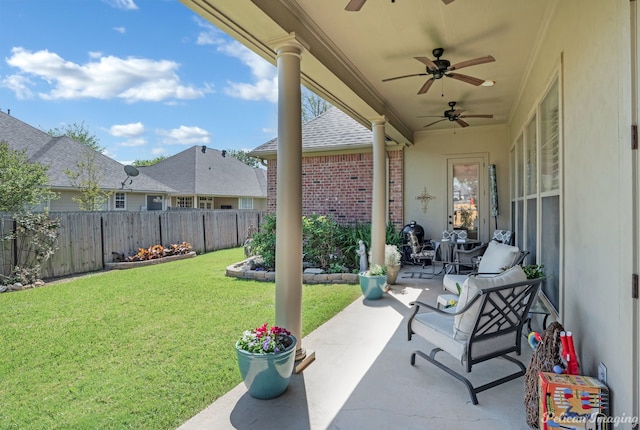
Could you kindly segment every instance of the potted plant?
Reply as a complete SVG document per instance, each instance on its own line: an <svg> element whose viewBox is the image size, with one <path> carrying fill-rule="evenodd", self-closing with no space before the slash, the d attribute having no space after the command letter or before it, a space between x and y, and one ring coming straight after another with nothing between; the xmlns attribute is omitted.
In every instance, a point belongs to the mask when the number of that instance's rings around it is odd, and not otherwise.
<svg viewBox="0 0 640 430"><path fill-rule="evenodd" d="M528 279L532 279L541 278L545 276L544 269L544 265L531 264L529 265L525 265L523 266L523 270Z"/></svg>
<svg viewBox="0 0 640 430"><path fill-rule="evenodd" d="M367 271L359 273L359 280L361 289L365 299L373 300L381 298L385 290L385 286L387 278L387 269L385 265L373 264Z"/></svg>
<svg viewBox="0 0 640 430"><path fill-rule="evenodd" d="M395 284L401 267L401 255L396 245L385 244L385 264L387 271L387 283L391 285Z"/></svg>
<svg viewBox="0 0 640 430"><path fill-rule="evenodd" d="M280 396L287 388L294 368L297 339L287 330L276 326L269 327L267 323L254 329L245 331L242 337L235 343L239 369L248 392L252 397L260 399L270 399Z"/></svg>

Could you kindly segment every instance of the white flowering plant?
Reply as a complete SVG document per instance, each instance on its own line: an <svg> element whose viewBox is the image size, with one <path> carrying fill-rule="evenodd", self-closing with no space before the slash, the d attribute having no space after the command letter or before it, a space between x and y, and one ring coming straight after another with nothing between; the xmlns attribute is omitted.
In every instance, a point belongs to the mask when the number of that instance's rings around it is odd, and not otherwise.
<svg viewBox="0 0 640 430"><path fill-rule="evenodd" d="M396 245L385 244L385 265L390 266L395 266L400 265L401 259L401 255Z"/></svg>
<svg viewBox="0 0 640 430"><path fill-rule="evenodd" d="M276 326L269 327L265 322L263 325L254 329L245 331L240 339L236 343L236 349L243 350L251 353L258 354L279 353L287 349L294 341L289 331L283 328Z"/></svg>

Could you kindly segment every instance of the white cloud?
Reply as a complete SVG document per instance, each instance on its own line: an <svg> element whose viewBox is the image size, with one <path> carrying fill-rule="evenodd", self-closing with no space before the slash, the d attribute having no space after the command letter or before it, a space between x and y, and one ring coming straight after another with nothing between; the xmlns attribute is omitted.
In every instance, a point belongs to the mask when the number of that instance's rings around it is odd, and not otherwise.
<svg viewBox="0 0 640 430"><path fill-rule="evenodd" d="M118 9L129 10L137 10L138 8L134 1L135 0L103 0L104 2L110 6Z"/></svg>
<svg viewBox="0 0 640 430"><path fill-rule="evenodd" d="M265 60L254 53L237 41L217 47L219 51L228 55L239 59L250 68L252 74L255 79L253 83L241 83L229 81L225 93L231 96L249 100L266 100L273 103L277 103L278 96L277 83L277 69Z"/></svg>
<svg viewBox="0 0 640 430"><path fill-rule="evenodd" d="M114 125L110 127L109 132L112 136L119 137L136 137L142 135L144 132L144 125L140 122L136 122L138 123L134 123L119 125Z"/></svg>
<svg viewBox="0 0 640 430"><path fill-rule="evenodd" d="M237 41L231 41L219 30L206 21L196 16L194 19L198 26L204 29L198 35L196 43L199 45L216 45L218 51L228 56L236 58L249 67L253 76L253 82L246 83L229 81L224 91L228 96L249 100L266 100L273 103L277 103L277 69L272 65Z"/></svg>
<svg viewBox="0 0 640 430"><path fill-rule="evenodd" d="M156 130L156 134L163 136L162 143L167 144L174 144L189 145L209 143L211 140L210 133L198 127L180 126L179 128L168 130Z"/></svg>
<svg viewBox="0 0 640 430"><path fill-rule="evenodd" d="M164 148L158 147L151 149L151 153L156 156L165 154L168 151Z"/></svg>
<svg viewBox="0 0 640 430"><path fill-rule="evenodd" d="M121 34L125 34L126 32L126 28L124 27L114 27L113 30Z"/></svg>
<svg viewBox="0 0 640 430"><path fill-rule="evenodd" d="M40 82L50 86L49 92L38 92L39 97L46 100L91 98L102 99L120 98L129 103L141 101L160 101L168 99L188 99L199 98L212 91L208 85L203 88L182 85L176 71L180 64L166 60L157 61L141 58L128 57L125 59L112 56L102 56L99 60L81 64L66 61L58 55L45 50L30 52L20 47L12 48L12 55L6 60L8 64L20 70L15 76L28 76L40 78ZM23 84L30 82L22 79Z"/></svg>
<svg viewBox="0 0 640 430"><path fill-rule="evenodd" d="M218 29L203 19L197 16L194 16L194 20L198 26L205 29L198 33L198 36L195 43L198 45L219 45L225 43L224 34Z"/></svg>
<svg viewBox="0 0 640 430"><path fill-rule="evenodd" d="M120 146L129 147L134 147L143 146L147 144L147 142L145 138L132 138L120 143Z"/></svg>
<svg viewBox="0 0 640 430"><path fill-rule="evenodd" d="M0 86L7 88L14 92L18 100L22 100L29 99L33 98L33 94L29 87L33 84L26 76L16 74L5 77L0 83Z"/></svg>

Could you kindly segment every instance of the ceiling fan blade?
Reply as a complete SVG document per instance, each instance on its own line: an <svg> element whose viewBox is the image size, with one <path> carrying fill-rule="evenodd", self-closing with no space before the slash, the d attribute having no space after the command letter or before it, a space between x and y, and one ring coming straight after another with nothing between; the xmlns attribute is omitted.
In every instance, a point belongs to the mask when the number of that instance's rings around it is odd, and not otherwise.
<svg viewBox="0 0 640 430"><path fill-rule="evenodd" d="M457 70L466 67L493 62L495 61L495 58L490 55L489 56L481 57L469 60L454 64L448 67L448 70L452 71L453 70Z"/></svg>
<svg viewBox="0 0 640 430"><path fill-rule="evenodd" d="M464 111L465 113L465 110L457 109L458 110L454 110L451 114L451 116L460 116Z"/></svg>
<svg viewBox="0 0 640 430"><path fill-rule="evenodd" d="M465 82L476 86L480 86L484 81L484 80L469 76L456 73L450 73L445 75L445 76Z"/></svg>
<svg viewBox="0 0 640 430"><path fill-rule="evenodd" d="M366 0L350 0L350 1L345 8L346 11L359 11L362 7L365 4Z"/></svg>
<svg viewBox="0 0 640 430"><path fill-rule="evenodd" d="M405 78L409 77L420 76L424 76L429 75L426 73L415 73L417 74L412 74L399 76L390 78L383 79L382 82L392 81L393 80Z"/></svg>
<svg viewBox="0 0 640 430"><path fill-rule="evenodd" d="M456 122L462 127L467 127L470 125L464 121L460 119L457 119Z"/></svg>
<svg viewBox="0 0 640 430"><path fill-rule="evenodd" d="M442 118L447 119L441 115L424 115L422 116L418 116L415 118L429 118L427 117L436 118Z"/></svg>
<svg viewBox="0 0 640 430"><path fill-rule="evenodd" d="M447 5L453 2L455 0L442 0L445 5Z"/></svg>
<svg viewBox="0 0 640 430"><path fill-rule="evenodd" d="M459 117L461 118L493 118L493 115L485 114L477 114L475 115L463 115Z"/></svg>
<svg viewBox="0 0 640 430"><path fill-rule="evenodd" d="M430 88L435 80L434 78L429 78L425 83L420 89L417 94L423 94L427 92Z"/></svg>
<svg viewBox="0 0 640 430"><path fill-rule="evenodd" d="M430 59L426 57L413 57L417 60L424 64L430 68L437 70L438 68L438 66Z"/></svg>
<svg viewBox="0 0 640 430"><path fill-rule="evenodd" d="M448 120L446 119L440 119L440 120L433 122L423 127L425 127L425 128L440 122L443 121Z"/></svg>

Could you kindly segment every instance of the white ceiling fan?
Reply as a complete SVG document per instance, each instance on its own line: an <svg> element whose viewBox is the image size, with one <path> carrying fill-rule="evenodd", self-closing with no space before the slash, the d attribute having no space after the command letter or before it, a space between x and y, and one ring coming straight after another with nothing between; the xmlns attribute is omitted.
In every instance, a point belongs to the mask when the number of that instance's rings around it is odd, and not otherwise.
<svg viewBox="0 0 640 430"><path fill-rule="evenodd" d="M348 4L345 8L345 10L350 11L358 11L362 8L366 1L367 0L350 0ZM442 2L446 5L447 5L453 2L455 0L442 0ZM395 0L391 0L392 3L395 3Z"/></svg>

